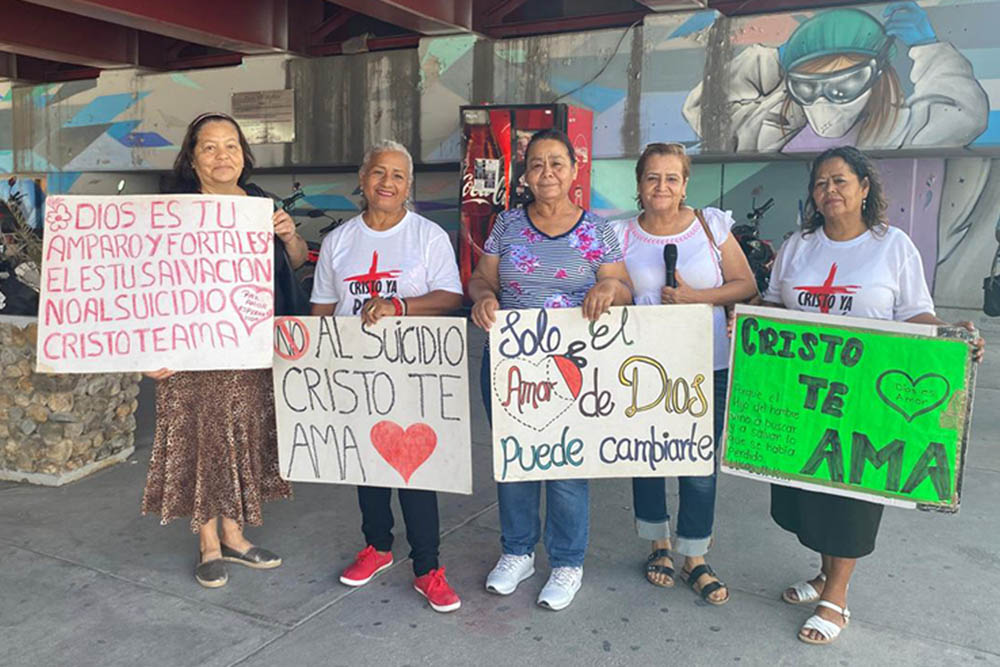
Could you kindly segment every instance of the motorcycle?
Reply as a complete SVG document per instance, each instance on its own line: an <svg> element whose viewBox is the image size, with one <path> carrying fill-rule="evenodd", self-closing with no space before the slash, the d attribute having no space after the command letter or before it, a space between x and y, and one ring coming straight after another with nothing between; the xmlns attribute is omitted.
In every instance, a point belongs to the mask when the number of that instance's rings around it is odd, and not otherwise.
<svg viewBox="0 0 1000 667"><path fill-rule="evenodd" d="M733 226L732 232L738 241L747 259L756 281L760 294L764 294L769 284L770 275L776 253L771 242L760 238L760 224L764 215L774 204L774 199L770 198L758 207L754 198L751 202L752 210L747 215L748 223Z"/></svg>
<svg viewBox="0 0 1000 667"><path fill-rule="evenodd" d="M304 213L305 217L313 219L326 218L331 222L317 231L319 239L315 241L307 240L308 255L305 263L296 270L296 275L307 295L311 294L316 265L318 261L323 238L331 231L336 228L344 222L344 218L334 218L322 209L311 209ZM293 182L293 193L284 199L271 194L275 202L276 209L281 208L294 218L301 217L302 213L295 211L294 206L299 200L306 197L299 182ZM296 226L300 226L303 222L296 220Z"/></svg>

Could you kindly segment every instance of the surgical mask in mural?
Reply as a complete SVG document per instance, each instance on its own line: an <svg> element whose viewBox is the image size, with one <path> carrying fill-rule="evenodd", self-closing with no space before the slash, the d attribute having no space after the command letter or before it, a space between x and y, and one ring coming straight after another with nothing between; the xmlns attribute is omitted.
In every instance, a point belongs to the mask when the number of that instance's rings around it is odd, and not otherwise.
<svg viewBox="0 0 1000 667"><path fill-rule="evenodd" d="M857 122L871 95L870 89L848 103L840 104L831 102L824 97L811 104L802 106L809 124L816 134L825 138L835 138L844 136Z"/></svg>

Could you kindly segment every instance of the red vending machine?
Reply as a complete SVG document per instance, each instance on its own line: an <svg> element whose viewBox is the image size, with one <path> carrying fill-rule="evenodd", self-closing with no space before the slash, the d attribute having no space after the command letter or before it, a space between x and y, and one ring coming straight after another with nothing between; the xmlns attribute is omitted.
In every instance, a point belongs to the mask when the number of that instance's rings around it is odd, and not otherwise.
<svg viewBox="0 0 1000 667"><path fill-rule="evenodd" d="M567 133L574 147L580 170L569 195L580 207L589 208L590 198L591 149L593 116L592 111L557 103L526 105L481 105L460 107L463 134L460 207L460 231L458 237L458 254L461 279L465 287L478 259L498 212L529 203L531 196L523 179L525 169L525 150L531 135L542 129L557 128Z"/></svg>

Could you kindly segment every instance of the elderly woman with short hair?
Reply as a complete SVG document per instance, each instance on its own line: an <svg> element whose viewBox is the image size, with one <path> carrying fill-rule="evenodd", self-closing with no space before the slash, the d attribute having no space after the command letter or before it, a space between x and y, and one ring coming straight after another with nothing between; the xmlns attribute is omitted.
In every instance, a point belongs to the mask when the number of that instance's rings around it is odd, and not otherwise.
<svg viewBox="0 0 1000 667"><path fill-rule="evenodd" d="M383 317L445 315L461 306L462 290L451 240L439 225L405 207L413 185L413 158L404 146L391 140L371 146L358 173L363 199L363 211L328 234L322 244L311 298L313 315L361 316L363 325L372 325ZM445 578L445 568L438 565L439 519L436 492L399 488L399 494L415 576L414 587L436 611L446 612L458 609L461 603ZM357 486L366 546L339 578L347 586L361 586L392 565L393 520L390 488ZM375 273L392 278L379 281Z"/></svg>

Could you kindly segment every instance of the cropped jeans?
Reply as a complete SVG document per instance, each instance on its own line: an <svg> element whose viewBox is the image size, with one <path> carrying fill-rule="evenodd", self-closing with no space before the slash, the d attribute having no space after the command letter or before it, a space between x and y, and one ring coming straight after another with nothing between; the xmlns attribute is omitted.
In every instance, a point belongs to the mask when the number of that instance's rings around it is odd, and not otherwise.
<svg viewBox="0 0 1000 667"><path fill-rule="evenodd" d="M679 502L676 537L671 546L676 553L690 557L704 556L707 552L711 541L714 521L718 463L716 458L716 470L708 477L678 477ZM651 540L665 540L670 538L670 516L667 509L666 496L666 481L663 477L633 478L632 483L636 529L639 536ZM714 419L714 441L717 455L724 422L728 369L715 370L713 379Z"/></svg>

